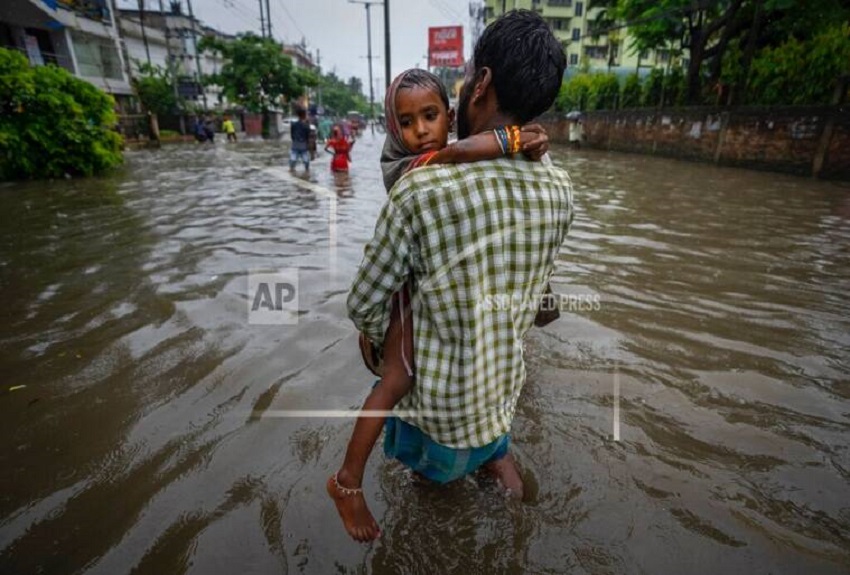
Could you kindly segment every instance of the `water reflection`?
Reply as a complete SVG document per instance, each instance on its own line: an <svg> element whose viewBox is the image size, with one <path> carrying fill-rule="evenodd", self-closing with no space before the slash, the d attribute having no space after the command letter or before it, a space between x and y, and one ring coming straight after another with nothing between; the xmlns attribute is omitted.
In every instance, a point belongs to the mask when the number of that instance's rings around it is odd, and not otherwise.
<svg viewBox="0 0 850 575"><path fill-rule="evenodd" d="M577 220L560 257L554 286L561 294L599 297L599 310L577 310L529 337L529 376L513 431L516 455L528 487L525 503L506 503L491 486L474 477L443 489L417 485L394 463L377 456L369 467L365 484L385 536L369 548L349 542L324 494L324 481L342 456L352 422L275 418L276 410L349 408L360 404L372 380L359 361L354 330L345 316L345 294L385 196L378 167L381 141L366 134L354 149L350 175L331 174L328 154L314 162L310 174L289 173L285 148L264 142L131 153L125 171L109 179L8 185L0 189L0 367L0 464L4 471L0 501L0 573L98 573L445 572L696 572L733 571L842 573L850 561L850 466L846 440L850 419L850 226L847 187L810 180L642 157L555 149L555 160L569 168L576 187ZM299 268L300 323L296 326L260 326L247 323L247 271ZM615 402L620 410L620 441L612 440Z"/></svg>

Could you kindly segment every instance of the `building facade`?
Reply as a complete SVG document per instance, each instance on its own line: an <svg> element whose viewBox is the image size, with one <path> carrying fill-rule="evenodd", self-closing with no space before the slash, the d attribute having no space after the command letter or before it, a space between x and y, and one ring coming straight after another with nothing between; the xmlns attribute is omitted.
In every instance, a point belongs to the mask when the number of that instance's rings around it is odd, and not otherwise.
<svg viewBox="0 0 850 575"><path fill-rule="evenodd" d="M128 17L120 17L119 22L119 27L131 75L135 75L138 71L141 64L146 64L168 70L169 65L169 55L170 51L169 40L164 30L152 27L148 23Z"/></svg>
<svg viewBox="0 0 850 575"><path fill-rule="evenodd" d="M179 2L170 2L170 10L164 12L156 11L120 10L121 29L133 73L137 70L137 63L148 61L148 54L152 65L173 71L177 78L181 96L196 103L205 109L219 109L227 107L228 103L219 86L211 85L201 86L200 77L218 73L223 65L222 59L214 52L196 52L197 45L203 36L214 36L228 41L235 37L206 26L199 20L184 13Z"/></svg>
<svg viewBox="0 0 850 575"><path fill-rule="evenodd" d="M302 39L302 43L290 44L284 44L282 52L291 58L295 67L318 72L318 67L314 60L312 55L307 49L306 41Z"/></svg>
<svg viewBox="0 0 850 575"><path fill-rule="evenodd" d="M26 55L32 65L55 64L111 94L116 98L119 108L128 105L133 94L120 41L120 35L112 0L3 0L0 4L0 47L17 50Z"/></svg>
<svg viewBox="0 0 850 575"><path fill-rule="evenodd" d="M198 106L210 109L227 107L228 103L217 86L200 86L198 75L216 74L222 66L221 58L212 53L195 54L196 43L201 37L211 35L226 39L233 37L221 33L182 13L179 2L171 2L171 12L161 12L114 9L114 0L1 0L0 5L0 47L19 51L27 57L32 65L55 64L113 95L121 112L136 111L131 80L139 71L139 64L147 63L175 73L182 98L198 102Z"/></svg>
<svg viewBox="0 0 850 575"><path fill-rule="evenodd" d="M585 66L591 70L606 70L633 72L642 68L667 67L676 56L669 50L636 52L632 46L632 40L625 26L607 30L595 25L604 8L589 8L590 0L484 0L484 22L488 24L505 12L516 9L535 10L549 23L555 35L562 44L567 57L568 73Z"/></svg>

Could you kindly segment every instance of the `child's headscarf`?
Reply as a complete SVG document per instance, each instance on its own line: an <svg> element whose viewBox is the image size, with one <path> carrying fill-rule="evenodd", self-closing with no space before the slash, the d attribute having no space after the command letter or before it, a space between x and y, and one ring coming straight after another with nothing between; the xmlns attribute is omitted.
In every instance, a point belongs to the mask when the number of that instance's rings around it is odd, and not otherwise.
<svg viewBox="0 0 850 575"><path fill-rule="evenodd" d="M396 77L388 89L385 98L386 137L381 156L381 165L384 183L388 193L402 175L408 170L417 157L415 153L407 149L403 141L400 123L396 107L396 97L399 90L420 87L432 90L439 94L448 111L448 97L444 86L437 76L423 69L409 69Z"/></svg>

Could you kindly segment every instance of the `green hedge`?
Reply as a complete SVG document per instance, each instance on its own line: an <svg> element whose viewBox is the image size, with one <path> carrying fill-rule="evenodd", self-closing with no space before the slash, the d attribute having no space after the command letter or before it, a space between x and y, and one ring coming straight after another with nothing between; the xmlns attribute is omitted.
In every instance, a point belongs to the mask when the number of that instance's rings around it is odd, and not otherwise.
<svg viewBox="0 0 850 575"><path fill-rule="evenodd" d="M113 129L116 123L113 98L87 82L76 78L65 70L52 65L32 67L21 53L0 48L0 179L58 178L67 174L88 176L103 172L122 163L121 138Z"/></svg>

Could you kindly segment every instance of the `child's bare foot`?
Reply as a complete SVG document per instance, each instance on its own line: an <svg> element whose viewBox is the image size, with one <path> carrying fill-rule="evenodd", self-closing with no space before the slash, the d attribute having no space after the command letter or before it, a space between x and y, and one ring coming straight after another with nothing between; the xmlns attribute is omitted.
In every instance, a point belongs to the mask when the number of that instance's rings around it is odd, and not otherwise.
<svg viewBox="0 0 850 575"><path fill-rule="evenodd" d="M494 477L507 494L521 500L524 494L523 483L513 457L510 453L502 458L485 464L484 468Z"/></svg>
<svg viewBox="0 0 850 575"><path fill-rule="evenodd" d="M340 484L337 473L328 479L327 486L327 491L334 503L347 531L352 538L360 542L372 541L380 535L380 530L368 508L361 488L348 488Z"/></svg>

